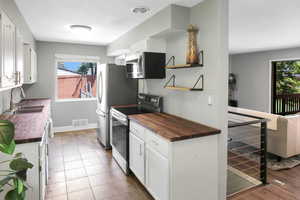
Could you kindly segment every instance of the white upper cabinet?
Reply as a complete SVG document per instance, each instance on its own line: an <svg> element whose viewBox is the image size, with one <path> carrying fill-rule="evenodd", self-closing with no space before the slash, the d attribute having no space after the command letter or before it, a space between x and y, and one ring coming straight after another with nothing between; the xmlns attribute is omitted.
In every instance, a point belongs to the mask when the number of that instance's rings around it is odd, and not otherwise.
<svg viewBox="0 0 300 200"><path fill-rule="evenodd" d="M7 15L2 12L1 15L1 88L10 87L14 86L15 84L15 69L16 47L16 27L8 17Z"/></svg>
<svg viewBox="0 0 300 200"><path fill-rule="evenodd" d="M24 61L23 38L19 31L17 29L16 34L16 79L16 84L23 84L24 80Z"/></svg>
<svg viewBox="0 0 300 200"><path fill-rule="evenodd" d="M36 82L37 80L37 58L36 53L32 47L29 46L31 45L25 44L24 47L24 83L27 84L31 84Z"/></svg>

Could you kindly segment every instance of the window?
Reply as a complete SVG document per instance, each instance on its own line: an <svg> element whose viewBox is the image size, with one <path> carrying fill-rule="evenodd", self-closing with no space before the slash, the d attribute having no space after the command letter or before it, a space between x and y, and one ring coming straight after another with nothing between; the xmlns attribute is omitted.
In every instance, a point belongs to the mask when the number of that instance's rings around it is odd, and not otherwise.
<svg viewBox="0 0 300 200"><path fill-rule="evenodd" d="M63 60L59 60L55 63L57 63L57 72L56 77L57 87L56 91L58 100L71 99L75 100L96 98L97 76L97 62L83 61L82 62L78 61Z"/></svg>
<svg viewBox="0 0 300 200"><path fill-rule="evenodd" d="M294 114L300 112L300 60L283 60L281 61L273 61L272 64L272 113L281 115L285 115Z"/></svg>

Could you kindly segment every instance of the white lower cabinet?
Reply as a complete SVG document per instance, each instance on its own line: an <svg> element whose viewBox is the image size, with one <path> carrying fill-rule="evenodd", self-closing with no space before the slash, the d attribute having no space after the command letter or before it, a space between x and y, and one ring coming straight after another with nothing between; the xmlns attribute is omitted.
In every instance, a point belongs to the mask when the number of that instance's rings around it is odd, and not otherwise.
<svg viewBox="0 0 300 200"><path fill-rule="evenodd" d="M16 145L15 153L21 152L33 165L33 169L28 169L27 176L27 184L30 186L26 192L25 200L45 200L46 187L48 176L48 157L47 153L48 145L48 133L49 125L47 125L41 142L33 142L21 144ZM0 153L0 162L11 158L11 156L6 154ZM6 192L12 188L6 187L3 192L0 193L0 200L4 199ZM6 170L10 167L7 165L1 165L0 170Z"/></svg>
<svg viewBox="0 0 300 200"><path fill-rule="evenodd" d="M135 134L130 133L129 147L130 151L130 159L129 164L130 162L130 168L132 171L140 181L143 184L145 184L145 142L140 139L134 135Z"/></svg>
<svg viewBox="0 0 300 200"><path fill-rule="evenodd" d="M218 135L195 138L173 142L166 139L144 127L134 121L130 121L129 164L131 170L153 197L156 200L218 200Z"/></svg>
<svg viewBox="0 0 300 200"><path fill-rule="evenodd" d="M169 178L169 174L168 159L167 159L159 153L147 146L146 151L146 186L148 190L151 194L156 200L168 200L169 198L169 184L168 186Z"/></svg>
<svg viewBox="0 0 300 200"><path fill-rule="evenodd" d="M141 126L135 123L131 123L130 129L129 150L129 161L130 169L156 200L169 200L169 161L166 157L168 150L168 145L167 141L165 141L153 135L152 133Z"/></svg>

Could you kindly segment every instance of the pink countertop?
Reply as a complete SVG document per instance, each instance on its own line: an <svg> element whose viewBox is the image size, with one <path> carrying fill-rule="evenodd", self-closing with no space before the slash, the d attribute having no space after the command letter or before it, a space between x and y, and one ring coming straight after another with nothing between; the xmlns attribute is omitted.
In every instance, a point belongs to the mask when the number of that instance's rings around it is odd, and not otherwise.
<svg viewBox="0 0 300 200"><path fill-rule="evenodd" d="M17 144L24 143L41 141L47 121L50 116L50 110L51 100L49 99L24 99L20 104L20 105L25 106L35 106L42 105L44 106L42 112L20 113L12 115L0 115L0 119L5 120L9 120L14 123L15 127L15 140Z"/></svg>

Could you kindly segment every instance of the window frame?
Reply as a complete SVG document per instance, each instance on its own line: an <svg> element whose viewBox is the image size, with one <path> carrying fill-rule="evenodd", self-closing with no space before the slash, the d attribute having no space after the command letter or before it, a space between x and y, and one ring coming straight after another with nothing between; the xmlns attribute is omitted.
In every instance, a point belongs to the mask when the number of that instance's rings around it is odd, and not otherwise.
<svg viewBox="0 0 300 200"><path fill-rule="evenodd" d="M74 55L56 54L55 55L55 65L54 69L55 73L54 77L55 87L54 85L55 102L62 102L60 103L67 102L79 102L92 101L96 101L97 99L97 97L89 98L73 98L59 99L58 96L58 90L57 67L59 62L86 62L97 63L97 67L100 66L100 58L96 56L88 56Z"/></svg>

